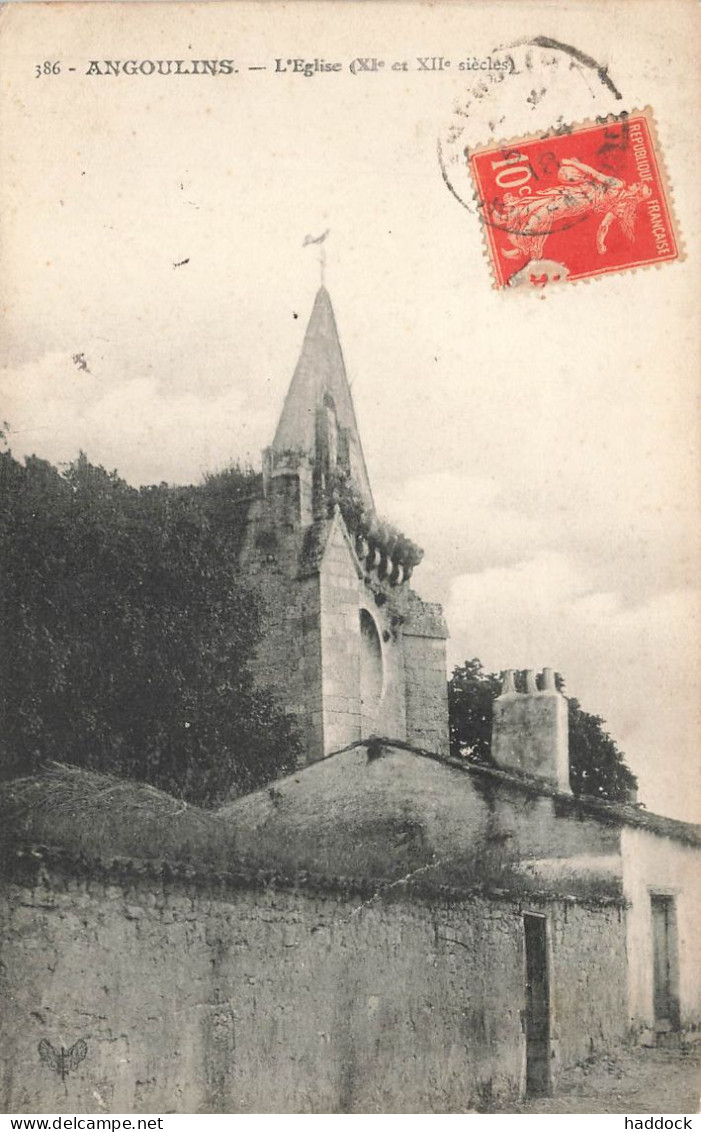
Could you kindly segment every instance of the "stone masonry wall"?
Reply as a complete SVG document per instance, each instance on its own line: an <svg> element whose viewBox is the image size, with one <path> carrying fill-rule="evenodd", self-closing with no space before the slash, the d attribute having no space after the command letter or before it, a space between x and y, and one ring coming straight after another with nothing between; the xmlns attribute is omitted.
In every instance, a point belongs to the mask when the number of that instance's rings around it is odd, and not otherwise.
<svg viewBox="0 0 701 1132"><path fill-rule="evenodd" d="M320 573L320 597L322 714L323 744L325 753L340 749L359 739L361 735L360 668L359 579L343 535L337 526L326 549Z"/></svg>
<svg viewBox="0 0 701 1132"><path fill-rule="evenodd" d="M242 888L216 893L175 882L165 887L156 877L73 876L68 866L52 866L40 878L7 885L1 1023L5 1064L2 1103L9 1112L181 1112L280 1113L465 1112L493 1097L517 1096L524 1080L522 907L475 897L448 904ZM621 1030L624 941L618 911L555 904L547 908L550 924L555 1067L614 1042ZM62 1079L38 1057L40 1040L68 1048L80 1037L87 1041L87 1058Z"/></svg>
<svg viewBox="0 0 701 1132"><path fill-rule="evenodd" d="M277 779L273 795L267 787L231 802L222 812L238 855L256 867L331 876L343 875L372 877L391 885L410 872L434 890L440 884L463 892L466 885L513 893L516 898L573 896L580 900L622 900L620 829L614 824L597 821L572 798L553 798L504 780L498 771L452 763L388 745L377 755L360 745L309 766L304 773Z"/></svg>
<svg viewBox="0 0 701 1132"><path fill-rule="evenodd" d="M292 521L282 522L280 511L283 502L294 512L296 497L291 489L299 487L296 480L276 482L278 493L287 485L291 499L278 495L271 501L259 501L251 508L247 542L241 557L241 567L260 598L261 630L255 655L250 663L259 686L272 690L283 709L293 717L300 731L302 746L310 761L323 755L321 671L320 606L319 581L316 575L299 577L300 537Z"/></svg>
<svg viewBox="0 0 701 1132"><path fill-rule="evenodd" d="M401 650L391 633L386 607L377 607L372 593L359 577L354 561L339 524L335 528L326 548L320 573L324 748L326 753L337 750L373 733L404 739L406 734L404 699L404 676ZM378 702L370 707L361 703L361 650L360 609L365 609L377 629L382 668L381 695Z"/></svg>
<svg viewBox="0 0 701 1132"><path fill-rule="evenodd" d="M276 492L251 507L247 540L241 559L241 567L261 598L261 632L252 666L257 683L274 691L282 707L294 717L300 730L306 763L374 733L405 739L406 731L403 648L390 622L391 605L377 605L373 591L360 579L355 558L337 522L316 566L303 569L305 533L293 522L299 506L296 480L279 477L272 482ZM377 627L382 657L383 678L381 699L371 712L361 709L361 670L360 609L366 607Z"/></svg>
<svg viewBox="0 0 701 1132"><path fill-rule="evenodd" d="M406 688L407 736L409 742L424 749L446 755L449 751L446 651L445 640L441 638L410 635L406 631L403 635L403 645Z"/></svg>
<svg viewBox="0 0 701 1132"><path fill-rule="evenodd" d="M551 1025L553 1078L556 1083L558 1071L582 1061L590 1056L615 1047L626 1038L626 998L625 975L627 960L625 941L626 909L612 906L594 910L583 905L558 902L554 907L549 919L549 958L551 973Z"/></svg>

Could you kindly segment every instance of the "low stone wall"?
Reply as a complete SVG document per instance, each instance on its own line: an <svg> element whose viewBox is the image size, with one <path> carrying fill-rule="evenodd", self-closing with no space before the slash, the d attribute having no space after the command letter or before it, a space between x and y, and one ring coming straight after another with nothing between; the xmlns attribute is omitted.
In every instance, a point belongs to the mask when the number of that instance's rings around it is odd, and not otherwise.
<svg viewBox="0 0 701 1132"><path fill-rule="evenodd" d="M9 1112L174 1112L285 1113L466 1112L494 1098L515 1097L523 1087L526 1055L520 1014L524 1004L523 905L475 896L453 901L411 900L395 886L382 896L201 884L90 866L82 871L48 859L21 877L15 872L4 884L2 1044L5 1064L2 1105ZM625 1024L624 926L621 908L557 903L539 908L549 919L554 1069L618 1041ZM88 1044L85 1059L73 1066L39 1055L40 1042L48 1042L59 1055L81 1038Z"/></svg>

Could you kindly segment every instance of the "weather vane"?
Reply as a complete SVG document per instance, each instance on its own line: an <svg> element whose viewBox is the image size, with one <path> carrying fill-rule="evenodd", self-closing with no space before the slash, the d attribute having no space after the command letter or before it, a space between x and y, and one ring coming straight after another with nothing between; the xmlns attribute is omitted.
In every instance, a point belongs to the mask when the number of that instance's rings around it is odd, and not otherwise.
<svg viewBox="0 0 701 1132"><path fill-rule="evenodd" d="M307 235L304 240L302 246L315 245L319 245L319 263L320 269L321 285L325 286L326 258L325 242L330 232L330 229L326 229L323 234L318 237Z"/></svg>

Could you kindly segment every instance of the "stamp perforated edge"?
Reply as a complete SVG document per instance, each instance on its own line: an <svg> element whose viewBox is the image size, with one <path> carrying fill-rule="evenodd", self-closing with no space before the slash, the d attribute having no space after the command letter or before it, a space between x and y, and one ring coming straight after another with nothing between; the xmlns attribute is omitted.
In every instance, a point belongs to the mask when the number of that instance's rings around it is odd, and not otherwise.
<svg viewBox="0 0 701 1132"><path fill-rule="evenodd" d="M651 145L677 251L676 256L647 263L614 268L567 280L566 285L587 284L610 275L627 274L658 269L667 263L682 262L686 259L686 249L680 230L675 209L674 193L671 183L653 109L649 105L642 108L610 114L569 124L561 123L532 133L501 139L491 139L487 142L471 146L465 156L473 189L472 197L475 203L480 221L483 258L487 259L492 280L492 289L499 292L506 292L518 290L529 291L533 288L511 288L498 280L495 263L487 239L487 226L482 215L481 201L470 162L474 156L494 150L509 149L521 144L546 140L551 137L567 136L581 130L601 127L635 118L644 118L650 134Z"/></svg>

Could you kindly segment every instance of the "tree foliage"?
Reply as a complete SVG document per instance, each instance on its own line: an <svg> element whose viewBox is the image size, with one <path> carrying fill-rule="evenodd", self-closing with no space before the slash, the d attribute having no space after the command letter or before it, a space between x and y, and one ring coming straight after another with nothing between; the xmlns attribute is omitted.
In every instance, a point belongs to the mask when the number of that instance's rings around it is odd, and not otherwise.
<svg viewBox="0 0 701 1132"><path fill-rule="evenodd" d="M570 784L575 794L593 795L611 801L626 801L637 789L637 779L625 762L624 755L619 749L615 741L606 730L603 718L584 711L578 700L569 697Z"/></svg>
<svg viewBox="0 0 701 1132"><path fill-rule="evenodd" d="M456 667L448 684L450 743L451 755L468 757L471 761L486 763L491 762L492 704L500 690L501 683L499 677L485 671L477 657Z"/></svg>
<svg viewBox="0 0 701 1132"><path fill-rule="evenodd" d="M583 710L578 700L568 697L569 718L570 783L574 794L588 795L611 801L626 801L637 785L637 780L624 761L624 756L605 728L605 720ZM501 688L501 678L498 674L486 672L478 659L474 658L455 668L448 686L451 753L479 763L491 763L492 705ZM517 681L518 690L525 690L525 673L518 673ZM562 679L557 677L558 690L564 691Z"/></svg>
<svg viewBox="0 0 701 1132"><path fill-rule="evenodd" d="M255 688L249 664L259 625L259 607L236 570L242 532L242 500L254 487L254 474L234 467L196 487L155 486L137 489L81 456L61 473L44 459L28 458L22 465L7 452L0 454L0 525L3 639L0 654L2 721L0 756L3 774L28 773L48 758L134 777L200 804L210 804L259 785L294 767L298 746L290 723L269 695Z"/></svg>

